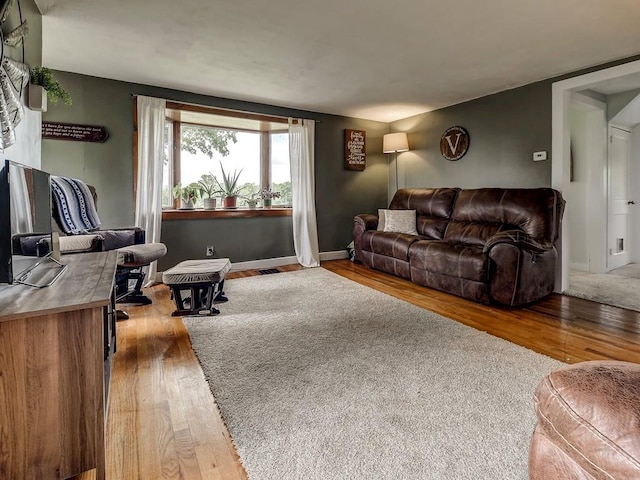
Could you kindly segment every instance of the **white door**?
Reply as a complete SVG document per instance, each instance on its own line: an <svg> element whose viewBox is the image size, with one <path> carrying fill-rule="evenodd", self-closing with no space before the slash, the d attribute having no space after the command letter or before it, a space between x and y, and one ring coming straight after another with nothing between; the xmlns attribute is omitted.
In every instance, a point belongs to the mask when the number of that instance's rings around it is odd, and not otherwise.
<svg viewBox="0 0 640 480"><path fill-rule="evenodd" d="M631 152L631 136L629 132L612 126L609 130L608 169L609 185L608 202L609 206L608 223L608 248L607 265L608 271L628 264L630 260L628 245L628 235L629 229L628 220L629 206L633 200L629 198L629 167Z"/></svg>

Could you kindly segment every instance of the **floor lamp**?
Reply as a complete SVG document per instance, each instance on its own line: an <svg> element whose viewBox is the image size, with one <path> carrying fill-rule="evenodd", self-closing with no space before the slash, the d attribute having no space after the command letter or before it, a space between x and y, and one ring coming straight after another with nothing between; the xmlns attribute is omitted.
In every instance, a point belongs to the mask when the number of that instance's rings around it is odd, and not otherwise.
<svg viewBox="0 0 640 480"><path fill-rule="evenodd" d="M403 132L395 133L385 134L383 137L383 153L395 153L395 172L396 192L398 189L398 159L397 154L400 152L405 152L409 150L407 134Z"/></svg>

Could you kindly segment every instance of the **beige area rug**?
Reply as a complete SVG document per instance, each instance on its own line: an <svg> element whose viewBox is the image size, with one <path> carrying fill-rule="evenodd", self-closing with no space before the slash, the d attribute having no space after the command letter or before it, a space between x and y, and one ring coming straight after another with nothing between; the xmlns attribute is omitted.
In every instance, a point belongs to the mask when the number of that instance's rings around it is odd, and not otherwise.
<svg viewBox="0 0 640 480"><path fill-rule="evenodd" d="M526 480L529 443L535 423L533 393L538 382L561 363L356 283L320 268L230 280L225 289L230 301L220 306L221 315L207 318L185 318L191 340L250 479L421 479Z"/></svg>
<svg viewBox="0 0 640 480"><path fill-rule="evenodd" d="M585 272L571 271L569 278L569 287L563 294L632 310L640 311L640 264L633 263L611 271L605 274L594 274Z"/></svg>

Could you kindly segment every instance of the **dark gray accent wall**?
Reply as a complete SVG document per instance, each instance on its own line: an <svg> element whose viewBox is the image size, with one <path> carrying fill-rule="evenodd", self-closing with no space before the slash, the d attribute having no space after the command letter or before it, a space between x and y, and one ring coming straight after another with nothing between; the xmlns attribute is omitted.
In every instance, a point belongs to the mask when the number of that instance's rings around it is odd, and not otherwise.
<svg viewBox="0 0 640 480"><path fill-rule="evenodd" d="M508 187L547 187L551 185L552 93L552 84L558 81L640 59L639 55L585 69L430 112L394 122L390 126L392 131L408 132L411 151L399 154L400 187L423 187L456 186L464 188L472 188L489 186ZM440 153L439 146L440 138L446 129L456 125L466 128L470 136L470 147L468 153L460 160L453 162L445 160ZM533 151L547 151L547 161L532 162Z"/></svg>
<svg viewBox="0 0 640 480"><path fill-rule="evenodd" d="M158 264L159 271L163 271L182 260L203 258L208 245L214 246L216 256L230 258L232 262L291 256L295 254L293 250L292 217L258 217L256 218L235 218L221 219L173 220L163 222L161 236L168 249L167 255Z"/></svg>
<svg viewBox="0 0 640 480"><path fill-rule="evenodd" d="M533 162L532 155L534 151L546 150L550 160L551 148L551 81L543 81L398 121L391 123L391 131L408 131L410 151L398 155L400 187L460 187L464 188L493 187L534 187L549 186L551 181L551 161ZM440 154L440 138L446 129L455 125L464 127L470 135L470 144L467 154L457 161L448 161Z"/></svg>
<svg viewBox="0 0 640 480"><path fill-rule="evenodd" d="M55 105L43 116L44 120L105 126L111 136L104 144L51 140L42 140L42 169L55 174L76 177L96 186L99 198L98 209L104 226L127 226L133 224L133 96L138 94L197 104L275 115L307 118L317 120L315 140L316 203L320 251L343 250L351 240L353 216L358 213L375 211L386 204L387 161L382 152L382 136L387 133L389 124L225 99L65 72L56 72L56 77L73 96L73 106ZM228 257L235 262L294 255L290 216L246 219L223 219L177 220L162 222L162 241L166 243L169 254L160 264L161 270L181 260L204 257L205 245L215 245L217 256ZM366 131L367 167L362 173L344 170L343 129L362 129Z"/></svg>

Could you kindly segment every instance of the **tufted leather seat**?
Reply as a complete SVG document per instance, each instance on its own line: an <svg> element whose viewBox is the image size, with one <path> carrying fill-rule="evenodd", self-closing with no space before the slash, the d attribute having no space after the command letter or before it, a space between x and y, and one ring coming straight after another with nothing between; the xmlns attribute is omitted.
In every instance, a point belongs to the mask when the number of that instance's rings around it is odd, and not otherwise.
<svg viewBox="0 0 640 480"><path fill-rule="evenodd" d="M366 246L365 249L383 255L399 259L405 261L409 261L409 249L413 243L417 242L421 238L416 236L399 233L385 232L371 230L364 233L363 242Z"/></svg>
<svg viewBox="0 0 640 480"><path fill-rule="evenodd" d="M567 480L590 479L640 479L640 364L614 361L591 361L564 367L553 372L540 382L535 393L535 403L538 420L532 439L529 460L529 479L534 480L562 479Z"/></svg>

